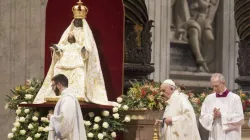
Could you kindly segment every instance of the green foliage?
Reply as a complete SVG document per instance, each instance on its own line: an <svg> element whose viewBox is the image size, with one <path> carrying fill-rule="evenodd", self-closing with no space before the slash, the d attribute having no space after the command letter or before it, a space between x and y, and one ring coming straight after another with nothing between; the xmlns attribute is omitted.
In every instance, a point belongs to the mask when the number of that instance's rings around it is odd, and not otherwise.
<svg viewBox="0 0 250 140"><path fill-rule="evenodd" d="M164 98L162 98L159 87L160 87L160 83L159 82L147 81L140 82L134 81L136 82L131 82L132 86L129 90L127 94L128 95L123 95L121 96L123 100L122 104L125 104L129 106L129 108L134 109L140 109L145 108L151 110L163 110L165 107L165 102Z"/></svg>

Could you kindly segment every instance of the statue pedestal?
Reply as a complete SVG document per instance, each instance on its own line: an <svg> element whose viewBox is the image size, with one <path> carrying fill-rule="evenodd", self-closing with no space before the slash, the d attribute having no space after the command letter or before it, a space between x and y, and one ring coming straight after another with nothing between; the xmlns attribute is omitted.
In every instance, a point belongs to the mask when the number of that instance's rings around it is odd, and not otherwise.
<svg viewBox="0 0 250 140"><path fill-rule="evenodd" d="M248 122L250 117L249 116L245 116L244 118L244 120L245 118L244 123L242 127L242 140L249 140L250 138L250 128L248 126Z"/></svg>
<svg viewBox="0 0 250 140"><path fill-rule="evenodd" d="M154 128L155 128L154 124L156 119L161 119L164 111L160 111L142 110L130 110L129 112L128 110L128 115L132 116L131 117L131 122L127 123L126 125L128 129L128 133L124 133L123 138L125 140L152 140L154 135Z"/></svg>
<svg viewBox="0 0 250 140"><path fill-rule="evenodd" d="M142 64L125 63L124 66L124 88L125 94L126 92L131 85L130 81L131 81L135 80L140 81L148 79L148 76L155 70L153 66L149 64L142 65Z"/></svg>
<svg viewBox="0 0 250 140"><path fill-rule="evenodd" d="M95 104L89 103L80 102L80 105L83 110L83 108L86 109L110 109L114 108L112 106L102 105ZM39 104L19 104L20 107L29 107L44 108L53 108L53 110L56 104L56 102L45 102L47 103Z"/></svg>
<svg viewBox="0 0 250 140"><path fill-rule="evenodd" d="M250 76L240 76L234 81L238 84L239 84L242 90L245 91L249 92L250 90Z"/></svg>

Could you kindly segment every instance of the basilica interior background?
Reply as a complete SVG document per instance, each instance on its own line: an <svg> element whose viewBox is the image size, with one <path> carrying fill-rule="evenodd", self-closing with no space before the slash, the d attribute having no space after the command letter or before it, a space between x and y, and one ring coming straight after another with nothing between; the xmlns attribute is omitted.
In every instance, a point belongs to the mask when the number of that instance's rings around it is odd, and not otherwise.
<svg viewBox="0 0 250 140"><path fill-rule="evenodd" d="M218 2L218 9L214 8L215 15L211 25L214 37L214 41L209 46L203 47L203 55L205 52L209 72L203 71L197 71L197 64L190 48L190 41L184 37L188 33L183 30L183 36L176 36L176 27L178 26L174 19L179 18L178 15L185 16L185 9L182 13L178 13L174 10L183 7L183 0L144 0L147 6L149 19L154 21L151 29L152 35L152 43L151 62L154 67L154 71L148 78L157 81L162 81L168 78L175 80L179 84L198 91L202 90L210 85L209 80L211 73L218 72L222 73L226 78L228 89L237 89L239 85L235 83L235 79L239 77L237 64L238 52L238 43L239 39L235 25L234 10L234 0L214 0L215 3ZM1 95L0 102L0 124L1 128L0 135L1 139L7 139L6 135L12 127L14 118L13 113L4 109L6 94L9 94L9 89L24 82L26 79L34 77L42 79L44 77L45 29L45 13L47 0L27 0L23 1L17 0L0 0L0 76L1 74L0 83ZM190 0L188 2L189 6L194 1Z"/></svg>

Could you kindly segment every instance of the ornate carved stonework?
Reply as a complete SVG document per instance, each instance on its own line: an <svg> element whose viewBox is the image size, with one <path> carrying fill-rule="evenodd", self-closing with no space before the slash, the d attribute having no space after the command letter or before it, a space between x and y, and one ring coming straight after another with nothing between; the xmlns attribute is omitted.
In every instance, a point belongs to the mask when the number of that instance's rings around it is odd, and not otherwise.
<svg viewBox="0 0 250 140"><path fill-rule="evenodd" d="M250 9L248 8L250 5L250 0L235 0L235 17L237 32L239 36L240 40L239 45L239 50L238 52L239 56L237 60L237 63L240 77L239 77L234 81L239 84L244 88L245 87L249 87L250 83L250 39L250 19L249 15L250 13Z"/></svg>
<svg viewBox="0 0 250 140"><path fill-rule="evenodd" d="M125 74L124 82L125 80L124 85L125 92L131 85L130 80L135 80L135 79L140 82L141 81L145 80L146 78L147 80L147 76L153 72L155 71L154 67L149 64L141 65L143 64L137 64L125 63L124 66L124 76Z"/></svg>
<svg viewBox="0 0 250 140"><path fill-rule="evenodd" d="M127 18L126 20L126 25L125 30L126 28L125 35L125 63L130 63L145 64L149 64L151 60L151 51L152 51L151 47L152 43L151 40L152 34L150 31L152 24L153 21L151 20L146 23L144 29L141 31L140 36L141 34L140 39L138 43L137 37L138 39L138 34L134 29L133 27L137 26L129 20Z"/></svg>
<svg viewBox="0 0 250 140"><path fill-rule="evenodd" d="M208 63L206 59L211 54L205 53L201 53L207 48L211 48L214 42L213 25L213 21L215 17L218 7L220 0L197 0L199 1L193 0L194 1L188 0L174 0L171 5L172 15L171 19L172 24L171 26L172 38L171 43L185 43L190 45L190 49L194 53L196 63L198 67L198 71L202 71L209 72Z"/></svg>
<svg viewBox="0 0 250 140"><path fill-rule="evenodd" d="M125 92L130 86L130 82L128 81L136 79L137 81L141 81L143 79L147 79L147 77L150 73L154 72L154 67L150 65L151 59L151 51L152 51L151 47L152 43L151 39L152 35L151 31L153 21L148 19L148 15L146 5L144 0L124 0L125 14L126 14L125 19L125 44L124 77L124 84Z"/></svg>

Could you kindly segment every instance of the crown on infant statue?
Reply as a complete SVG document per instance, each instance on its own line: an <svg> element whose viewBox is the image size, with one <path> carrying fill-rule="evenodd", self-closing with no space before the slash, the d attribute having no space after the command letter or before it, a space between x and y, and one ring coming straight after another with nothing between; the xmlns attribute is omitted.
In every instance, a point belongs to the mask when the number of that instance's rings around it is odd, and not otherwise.
<svg viewBox="0 0 250 140"><path fill-rule="evenodd" d="M83 2L80 0L76 3L78 4L72 7L72 11L74 15L75 20L77 18L78 19L82 19L86 18L86 16L88 12L88 8L84 5L83 6Z"/></svg>

